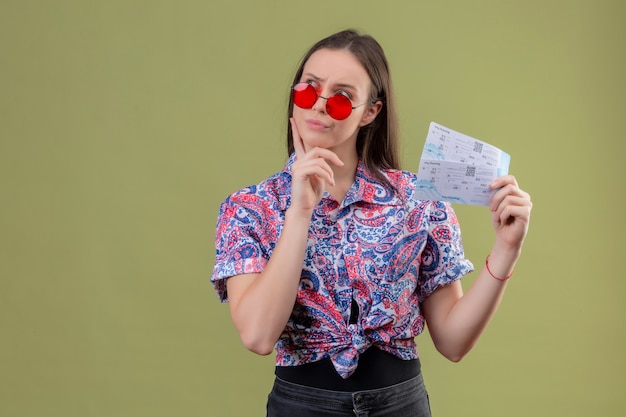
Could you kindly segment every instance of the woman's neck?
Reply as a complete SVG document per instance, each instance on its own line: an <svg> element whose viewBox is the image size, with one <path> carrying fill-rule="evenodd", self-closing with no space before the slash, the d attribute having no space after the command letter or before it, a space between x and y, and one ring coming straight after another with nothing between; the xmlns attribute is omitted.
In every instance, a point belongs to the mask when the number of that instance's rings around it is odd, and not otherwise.
<svg viewBox="0 0 626 417"><path fill-rule="evenodd" d="M334 175L335 185L333 186L327 183L326 190L332 195L334 199L341 203L344 199L347 192L354 182L356 177L356 172L359 160L357 153L355 152L348 155L339 155L340 159L345 163L342 167L331 165Z"/></svg>

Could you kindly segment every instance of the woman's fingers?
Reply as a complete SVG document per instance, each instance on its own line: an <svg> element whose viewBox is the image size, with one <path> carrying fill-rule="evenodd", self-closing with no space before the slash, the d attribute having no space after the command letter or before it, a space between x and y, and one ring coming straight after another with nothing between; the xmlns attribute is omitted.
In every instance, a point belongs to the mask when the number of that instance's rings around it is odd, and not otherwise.
<svg viewBox="0 0 626 417"><path fill-rule="evenodd" d="M499 240L513 247L519 247L523 242L527 232L529 223L532 206L530 195L519 188L515 177L508 175L495 179L491 186L497 189L492 198L490 206L492 213L493 224Z"/></svg>
<svg viewBox="0 0 626 417"><path fill-rule="evenodd" d="M512 218L518 218L525 221L529 218L532 204L528 198L508 195L504 198L502 202L494 212L496 216L501 224L506 224L511 222Z"/></svg>
<svg viewBox="0 0 626 417"><path fill-rule="evenodd" d="M294 118L292 117L290 121L292 133L293 144L296 154L296 159L302 158L305 154L304 143L303 145L302 139L300 135Z"/></svg>
<svg viewBox="0 0 626 417"><path fill-rule="evenodd" d="M292 189L293 202L297 202L303 207L312 208L319 202L326 187L326 183L335 186L334 172L330 164L340 167L344 165L336 153L328 149L319 147L314 147L307 150L300 134L294 118L290 118L292 133L293 144L296 155L296 159L292 166L292 174L293 178Z"/></svg>
<svg viewBox="0 0 626 417"><path fill-rule="evenodd" d="M489 186L493 189L497 189L509 184L512 184L517 187L518 185L516 179L513 175L505 175L495 178Z"/></svg>
<svg viewBox="0 0 626 417"><path fill-rule="evenodd" d="M297 161L292 167L294 175L304 178L309 178L314 175L334 185L334 174L331 168L324 158L316 158L312 159L308 159Z"/></svg>
<svg viewBox="0 0 626 417"><path fill-rule="evenodd" d="M328 149L317 147L311 149L307 152L304 146L304 143L300 135L294 118L290 118L290 124L291 122L293 143L297 159L303 159L305 156L311 158L323 158L337 166L343 166L344 164L336 154Z"/></svg>
<svg viewBox="0 0 626 417"><path fill-rule="evenodd" d="M514 176L510 175L506 175L498 178L491 183L491 188L497 190L491 199L490 206L491 211L496 211L508 196L513 196L520 197L522 204L530 203L530 195L524 191L520 189Z"/></svg>

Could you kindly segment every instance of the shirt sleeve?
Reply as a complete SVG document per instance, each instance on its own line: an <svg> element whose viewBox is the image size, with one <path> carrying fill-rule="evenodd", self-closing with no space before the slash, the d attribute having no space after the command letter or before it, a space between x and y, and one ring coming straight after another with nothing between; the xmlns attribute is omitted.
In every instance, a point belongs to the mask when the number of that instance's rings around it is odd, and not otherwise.
<svg viewBox="0 0 626 417"><path fill-rule="evenodd" d="M216 255L211 281L221 302L228 302L228 297L226 287L226 279L232 276L249 273L258 273L262 271L267 263L268 258L263 243L262 227L265 214L262 204L255 200L255 196L239 196L235 195L228 198L221 204L217 221L215 241Z"/></svg>
<svg viewBox="0 0 626 417"><path fill-rule="evenodd" d="M447 285L461 278L474 269L472 263L465 258L458 219L452 207L448 202L432 202L428 216L428 235L426 244L421 256L420 271L418 292L420 304L439 287Z"/></svg>

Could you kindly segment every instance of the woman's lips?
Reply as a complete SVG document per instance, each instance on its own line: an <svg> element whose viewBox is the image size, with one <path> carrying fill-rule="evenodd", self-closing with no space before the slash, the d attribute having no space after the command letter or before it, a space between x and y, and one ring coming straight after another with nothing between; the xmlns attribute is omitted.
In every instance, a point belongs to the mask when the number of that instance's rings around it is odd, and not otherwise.
<svg viewBox="0 0 626 417"><path fill-rule="evenodd" d="M315 119L309 119L305 120L306 125L310 128L310 129L320 131L328 128L329 126L319 120Z"/></svg>

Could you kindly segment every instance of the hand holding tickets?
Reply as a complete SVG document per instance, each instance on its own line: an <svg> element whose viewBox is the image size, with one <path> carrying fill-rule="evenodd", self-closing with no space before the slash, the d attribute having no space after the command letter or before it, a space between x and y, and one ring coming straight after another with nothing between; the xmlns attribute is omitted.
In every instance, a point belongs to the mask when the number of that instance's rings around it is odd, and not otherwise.
<svg viewBox="0 0 626 417"><path fill-rule="evenodd" d="M437 200L455 203L489 206L491 198L495 191L489 188L489 184L496 178L508 173L510 158L508 154L489 144L450 129L433 122L431 122L421 158L418 174L417 198L427 200Z"/></svg>

